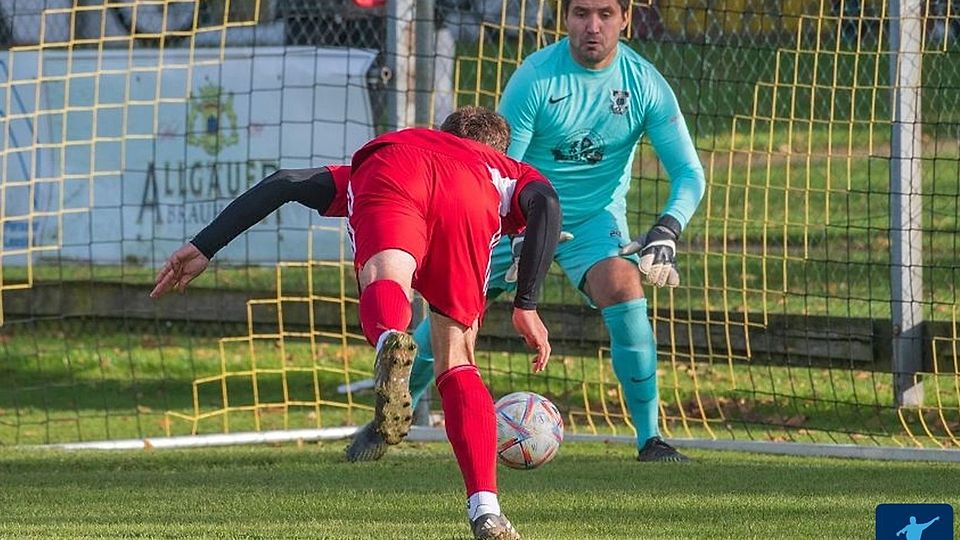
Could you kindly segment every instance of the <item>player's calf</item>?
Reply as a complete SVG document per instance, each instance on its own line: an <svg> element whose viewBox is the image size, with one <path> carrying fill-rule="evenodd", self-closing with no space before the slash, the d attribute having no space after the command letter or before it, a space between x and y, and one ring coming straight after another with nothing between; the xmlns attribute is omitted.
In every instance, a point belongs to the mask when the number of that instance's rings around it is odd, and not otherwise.
<svg viewBox="0 0 960 540"><path fill-rule="evenodd" d="M375 414L373 424L376 431L387 445L397 444L408 434L412 420L412 399L409 389L409 378L417 346L410 334L399 332L391 332L383 341L377 353L375 369L374 389L376 394Z"/></svg>

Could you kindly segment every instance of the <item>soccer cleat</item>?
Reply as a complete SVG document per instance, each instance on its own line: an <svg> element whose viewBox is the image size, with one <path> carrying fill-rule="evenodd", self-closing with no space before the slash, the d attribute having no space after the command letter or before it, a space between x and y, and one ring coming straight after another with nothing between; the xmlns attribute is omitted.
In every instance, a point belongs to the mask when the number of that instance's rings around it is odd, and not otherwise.
<svg viewBox="0 0 960 540"><path fill-rule="evenodd" d="M520 540L520 535L505 516L488 513L480 516L471 523L472 530L475 540Z"/></svg>
<svg viewBox="0 0 960 540"><path fill-rule="evenodd" d="M637 459L643 462L685 462L690 461L689 458L679 452L656 435L648 439L644 445L639 451Z"/></svg>
<svg viewBox="0 0 960 540"><path fill-rule="evenodd" d="M351 462L370 461L375 461L380 459L386 453L388 446L381 435L377 432L372 421L366 424L357 431L350 444L346 449L346 459Z"/></svg>
<svg viewBox="0 0 960 540"><path fill-rule="evenodd" d="M408 333L394 332L386 338L376 358L374 388L376 394L375 413L373 423L374 428L386 444L391 445L397 444L408 434L412 420L412 399L409 389L409 379L417 345Z"/></svg>

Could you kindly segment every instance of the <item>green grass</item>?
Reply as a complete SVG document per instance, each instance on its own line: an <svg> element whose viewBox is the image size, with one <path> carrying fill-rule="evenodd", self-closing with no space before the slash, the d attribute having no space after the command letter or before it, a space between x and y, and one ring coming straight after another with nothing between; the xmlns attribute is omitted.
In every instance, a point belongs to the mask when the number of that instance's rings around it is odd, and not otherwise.
<svg viewBox="0 0 960 540"><path fill-rule="evenodd" d="M124 334L94 321L65 325L47 324L5 336L0 345L0 444L21 444L164 435L168 428L175 434L188 434L193 427L189 422L165 417L168 411L194 415L193 380L222 373L251 369L250 350L245 343L226 345L222 364L218 336L193 336L181 329L159 326L154 334L132 329ZM251 377L231 378L226 391L231 406L252 405L254 387L262 403L285 403L283 383L286 379L289 400L315 401L318 396L324 400L345 401L335 388L347 379L321 369L341 369L337 344L319 340L315 364L307 343L290 339L283 357L275 340L257 340L254 347L259 370L320 367L316 383L311 370L306 373L290 372L284 377L268 373L258 374L255 386ZM291 408L289 412L269 406L256 417L248 411L231 414L224 425L222 416L201 421L197 428L204 433L224 430L282 429L291 425L318 427L366 421L368 415L326 406L319 415L313 407ZM200 385L198 395L201 413L224 408L223 391L217 382ZM370 375L373 355L364 347L352 347L347 352L355 357L351 377L356 380ZM357 403L372 405L371 396L358 396ZM64 330L71 335L69 343L63 340ZM223 336L246 334L237 331Z"/></svg>
<svg viewBox="0 0 960 540"><path fill-rule="evenodd" d="M470 539L464 512L462 484L450 449L445 443L401 444L378 463L356 465L343 462L341 442L319 445L138 452L92 453L0 449L1 504L0 537L11 538L288 538L337 539L384 538ZM953 465L765 456L739 453L690 451L695 462L679 466L641 465L634 461L629 446L567 443L554 461L538 471L499 470L502 506L526 539L757 538L872 538L875 505L890 502L954 503L960 471Z"/></svg>
<svg viewBox="0 0 960 540"><path fill-rule="evenodd" d="M125 332L93 325L49 324L0 335L0 446L190 434L195 426L189 421L167 416L168 412L194 416L193 380L223 372L234 373L251 369L250 352L245 344L228 346L222 364L216 336L191 335L176 329L147 334L132 328ZM700 357L694 365L680 355L672 362L666 349L661 350L660 385L667 434L678 436L892 445L912 444L911 433L925 446L936 445L925 434L921 418L940 442L951 445L949 432L960 433L959 398L952 373L926 377L926 410L906 412L906 427L901 421L892 400L892 379L883 366L856 365L837 361L815 365L796 360L774 365ZM255 347L258 375L230 377L226 393L231 407L254 405L254 389L263 407L256 413L244 409L199 420L195 429L201 433L355 425L369 421L372 396L368 391L352 394L353 407L300 405L282 406L292 400L313 403L318 398L346 405L347 396L337 393L337 386L345 382L337 343L320 343L312 357L308 344L288 337L282 352L275 339L258 340ZM550 397L567 417L570 429L582 433L628 433L609 360L573 351L578 343L554 335L555 354L545 374L531 374L528 354L517 344L489 351L490 342L482 342L477 360L494 397L520 389L538 392ZM350 359L350 381L369 377L374 356L367 345L355 342L345 350ZM218 381L198 385L199 413L210 413L224 410L223 389ZM262 370L288 368L283 375Z"/></svg>

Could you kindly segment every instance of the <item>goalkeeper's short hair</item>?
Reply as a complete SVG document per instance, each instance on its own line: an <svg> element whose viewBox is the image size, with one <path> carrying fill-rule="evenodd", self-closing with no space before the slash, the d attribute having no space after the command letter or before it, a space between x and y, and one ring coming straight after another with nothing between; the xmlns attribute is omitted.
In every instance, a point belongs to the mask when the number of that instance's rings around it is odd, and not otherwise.
<svg viewBox="0 0 960 540"><path fill-rule="evenodd" d="M617 0L618 5L620 6L624 15L628 13L630 6L631 0ZM571 0L562 0L562 14L567 15L569 11Z"/></svg>
<svg viewBox="0 0 960 540"><path fill-rule="evenodd" d="M464 106L451 113L444 121L440 127L442 131L450 133L459 137L474 140L485 144L505 154L510 141L510 128L505 118L493 110L482 107L472 106Z"/></svg>

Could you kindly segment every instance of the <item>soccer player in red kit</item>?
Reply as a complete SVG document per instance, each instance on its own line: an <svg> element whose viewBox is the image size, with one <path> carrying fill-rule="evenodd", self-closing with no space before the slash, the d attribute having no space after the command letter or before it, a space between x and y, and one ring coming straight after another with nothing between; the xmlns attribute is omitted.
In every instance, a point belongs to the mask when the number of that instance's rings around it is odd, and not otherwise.
<svg viewBox="0 0 960 540"><path fill-rule="evenodd" d="M509 128L501 116L487 109L466 106L447 117L440 131L421 129L402 130L377 137L355 153L351 166L286 172L287 186L263 186L274 177L269 177L229 205L214 222L171 256L160 272L151 296L158 297L174 287L181 290L204 269L214 253L231 239L288 200L296 200L327 215L348 215L356 270L361 292L359 311L364 334L377 351L375 385L377 396L374 425L387 443L396 445L408 432L412 413L408 381L416 345L407 331L412 315L410 303L413 288L430 304L436 381L441 398L447 433L463 476L468 497L468 516L476 539L519 539L518 533L500 511L496 480L496 424L493 401L475 365L474 345L484 306L491 250L502 234L527 232L520 259L512 323L535 353L534 371L543 370L551 354L546 330L536 311L536 299L559 238L561 216L556 192L538 171L503 155L509 140Z"/></svg>

